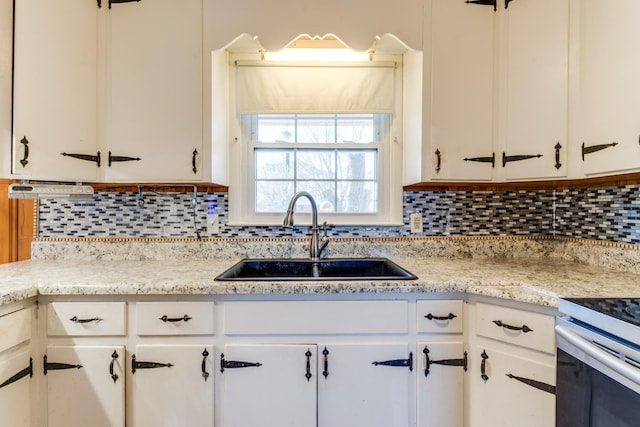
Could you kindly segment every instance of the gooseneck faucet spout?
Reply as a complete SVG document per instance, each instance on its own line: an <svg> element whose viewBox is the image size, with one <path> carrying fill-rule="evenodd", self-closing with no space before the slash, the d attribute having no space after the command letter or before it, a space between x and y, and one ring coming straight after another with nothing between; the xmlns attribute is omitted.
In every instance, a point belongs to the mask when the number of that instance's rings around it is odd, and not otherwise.
<svg viewBox="0 0 640 427"><path fill-rule="evenodd" d="M323 226L324 234L321 240L319 237L319 232L317 220L317 206L315 201L311 194L305 191L300 191L293 196L289 204L283 223L283 227L292 227L294 223L293 219L294 207L297 201L301 197L306 197L310 202L312 210L312 224L310 229L311 233L311 240L309 248L309 257L314 260L320 259L322 251L325 249L329 241L327 234L326 221Z"/></svg>

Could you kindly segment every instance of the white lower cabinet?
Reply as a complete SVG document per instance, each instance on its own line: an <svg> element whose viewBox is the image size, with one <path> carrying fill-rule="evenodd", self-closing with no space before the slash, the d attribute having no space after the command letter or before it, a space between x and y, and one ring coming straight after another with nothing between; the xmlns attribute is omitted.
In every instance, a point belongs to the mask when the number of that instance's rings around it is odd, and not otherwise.
<svg viewBox="0 0 640 427"><path fill-rule="evenodd" d="M48 427L72 427L76 426L115 427L125 425L125 346L87 346L73 345L71 346L51 346L47 347L43 364L43 371L46 377L47 391L47 411Z"/></svg>
<svg viewBox="0 0 640 427"><path fill-rule="evenodd" d="M214 348L212 344L190 345L137 345L130 361L130 368L132 373L134 425L138 427L153 426L179 427L184 426L213 426L214 387L213 362Z"/></svg>
<svg viewBox="0 0 640 427"><path fill-rule="evenodd" d="M22 347L16 351L10 351L0 355L0 413L3 421L0 424L13 427L29 427L31 422L31 405L29 405L31 398L31 394L30 390L32 373L32 362L29 349L28 347Z"/></svg>

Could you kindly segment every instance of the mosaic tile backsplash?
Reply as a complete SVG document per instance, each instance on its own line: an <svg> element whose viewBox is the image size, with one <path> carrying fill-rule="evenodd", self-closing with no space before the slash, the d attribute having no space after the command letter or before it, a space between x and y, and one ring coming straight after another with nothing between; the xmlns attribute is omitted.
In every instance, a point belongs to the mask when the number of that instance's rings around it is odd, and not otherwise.
<svg viewBox="0 0 640 427"><path fill-rule="evenodd" d="M392 227L371 226L355 227L334 226L329 228L329 236L336 237L472 236L529 235L557 235L640 244L640 186L628 186L595 189L554 191L445 192L404 192L404 225ZM280 226L234 227L227 225L227 193L198 193L196 207L192 206L193 193L144 193L144 204L139 204L138 193L100 192L91 200L42 200L39 205L39 237L183 237L187 238L208 237L301 237L307 235L308 226L285 228ZM218 233L214 235L207 233L206 221L208 212L213 206L218 214L220 225ZM422 214L424 233L410 233L409 215L417 212Z"/></svg>

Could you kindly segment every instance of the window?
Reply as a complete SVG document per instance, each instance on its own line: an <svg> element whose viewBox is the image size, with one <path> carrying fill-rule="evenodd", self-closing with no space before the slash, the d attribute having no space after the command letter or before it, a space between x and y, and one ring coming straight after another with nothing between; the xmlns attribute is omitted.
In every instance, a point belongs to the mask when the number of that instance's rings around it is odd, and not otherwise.
<svg viewBox="0 0 640 427"><path fill-rule="evenodd" d="M387 55L380 61L360 63L277 63L255 60L248 54L229 55L229 91L231 144L230 149L229 222L233 225L281 225L290 199L297 191L307 191L313 195L323 220L338 225L397 225L402 223L402 55ZM304 197L295 205L300 217L310 210L310 205ZM300 218L295 222L305 224L304 219Z"/></svg>

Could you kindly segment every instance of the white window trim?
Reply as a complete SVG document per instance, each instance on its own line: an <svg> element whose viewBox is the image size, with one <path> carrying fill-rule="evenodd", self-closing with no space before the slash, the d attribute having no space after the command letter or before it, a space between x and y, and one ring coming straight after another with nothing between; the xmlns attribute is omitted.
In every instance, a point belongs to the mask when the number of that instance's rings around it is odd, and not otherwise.
<svg viewBox="0 0 640 427"><path fill-rule="evenodd" d="M403 68L399 63L396 75L397 95L395 101L396 112L390 120L389 143L379 151L380 160L379 179L379 209L377 214L355 214L319 213L319 222L327 221L329 225L379 226L398 226L403 224L403 216L402 212L403 200L402 182L403 178ZM228 163L229 179L228 202L230 226L274 226L281 225L285 214L263 213L255 213L253 206L253 171L249 167L253 162L253 153L250 142L243 140L240 120L237 115L233 91L230 89L228 111L230 141ZM256 54L234 54L229 56L229 67L233 67L236 60L251 60L258 59ZM311 221L311 215L303 212L296 214L296 225L308 225ZM235 84L234 72L228 72L229 87L233 88ZM398 59L397 55L379 59L386 61Z"/></svg>

